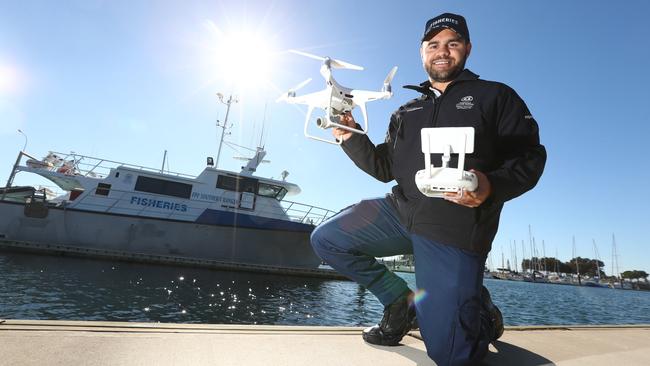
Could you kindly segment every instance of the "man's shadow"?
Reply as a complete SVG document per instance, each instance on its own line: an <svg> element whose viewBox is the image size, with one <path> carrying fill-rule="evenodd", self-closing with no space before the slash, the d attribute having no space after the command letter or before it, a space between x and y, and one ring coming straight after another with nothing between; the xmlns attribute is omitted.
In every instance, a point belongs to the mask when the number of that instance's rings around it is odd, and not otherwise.
<svg viewBox="0 0 650 366"><path fill-rule="evenodd" d="M552 361L543 356L533 352L509 343L500 341L495 341L483 360L482 365L505 365L529 366L548 365L555 365ZM496 352L492 351L496 348Z"/></svg>
<svg viewBox="0 0 650 366"><path fill-rule="evenodd" d="M495 341L485 357L479 365L486 366L528 366L555 365L552 361L538 354L512 344L499 341ZM382 349L391 352L395 352L403 357L412 361L419 366L431 366L435 364L423 350L410 346L408 341L401 346L395 347L385 347L368 345L375 348ZM417 334L412 336L415 338L420 339Z"/></svg>

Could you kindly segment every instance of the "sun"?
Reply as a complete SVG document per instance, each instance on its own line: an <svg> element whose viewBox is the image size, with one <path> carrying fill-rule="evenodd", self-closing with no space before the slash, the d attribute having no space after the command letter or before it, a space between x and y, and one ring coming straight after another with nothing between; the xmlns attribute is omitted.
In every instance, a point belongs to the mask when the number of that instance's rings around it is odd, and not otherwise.
<svg viewBox="0 0 650 366"><path fill-rule="evenodd" d="M271 83L272 74L278 52L274 47L271 36L260 30L237 29L233 30L221 30L212 23L214 37L213 52L215 72L218 77L239 88L246 89L252 87L256 88Z"/></svg>
<svg viewBox="0 0 650 366"><path fill-rule="evenodd" d="M0 96L16 92L20 89L18 71L14 68L8 65L4 65L0 62Z"/></svg>

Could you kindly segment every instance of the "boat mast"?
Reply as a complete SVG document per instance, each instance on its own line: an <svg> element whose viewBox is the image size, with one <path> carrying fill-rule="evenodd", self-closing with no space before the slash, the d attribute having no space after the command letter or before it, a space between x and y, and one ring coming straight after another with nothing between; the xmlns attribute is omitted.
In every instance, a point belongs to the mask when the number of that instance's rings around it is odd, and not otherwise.
<svg viewBox="0 0 650 366"><path fill-rule="evenodd" d="M537 248L535 239L536 238L532 237L532 241L535 255L536 260L535 271L541 271L541 265L540 261L539 252Z"/></svg>
<svg viewBox="0 0 650 366"><path fill-rule="evenodd" d="M572 246L574 259L576 263L576 272L578 279L578 285L581 285L581 281L579 269L579 264L578 259L576 256L575 237L574 235L572 238L573 245Z"/></svg>
<svg viewBox="0 0 650 366"><path fill-rule="evenodd" d="M517 255L516 240L513 240L514 256L515 272L518 273L518 264Z"/></svg>
<svg viewBox="0 0 650 366"><path fill-rule="evenodd" d="M503 250L503 248L501 252L502 262L502 267L501 265L502 270L505 270L505 263Z"/></svg>
<svg viewBox="0 0 650 366"><path fill-rule="evenodd" d="M488 255L488 261L487 259L488 265L490 271L494 271L494 269L492 259L492 253L491 251Z"/></svg>
<svg viewBox="0 0 650 366"><path fill-rule="evenodd" d="M524 240L521 241L522 251L522 274L525 274L526 270L525 265L524 266L526 257L525 248Z"/></svg>
<svg viewBox="0 0 650 366"><path fill-rule="evenodd" d="M164 173L166 160L167 158L167 150L164 150L163 163L162 161L161 173Z"/></svg>
<svg viewBox="0 0 650 366"><path fill-rule="evenodd" d="M217 93L220 102L227 106L226 115L222 125L218 119L216 125L216 126L222 128L222 131L219 144L218 152L216 157L215 166L213 167L217 168L218 166L219 160L224 138L226 134L226 129L232 127L232 125L228 126L228 120L230 108L232 103L238 103L238 100L236 96L230 95L224 102L224 95L221 93Z"/></svg>
<svg viewBox="0 0 650 366"><path fill-rule="evenodd" d="M27 135L20 129L17 129L17 133L18 132L24 137L25 141L23 147L21 151L24 152L26 151L26 148L28 141Z"/></svg>
<svg viewBox="0 0 650 366"><path fill-rule="evenodd" d="M612 235L612 271L614 276L618 279L621 286L622 288L622 283L620 278L620 274L618 266L618 259L616 243L614 233Z"/></svg>
<svg viewBox="0 0 650 366"><path fill-rule="evenodd" d="M600 281L600 273L599 258L599 254L595 240L595 239L592 238L593 245L596 258L596 267L597 271L596 275L598 280L599 283Z"/></svg>
<svg viewBox="0 0 650 366"><path fill-rule="evenodd" d="M529 242L531 253L531 274L534 282L535 276L536 267L535 262L535 252L533 247L532 230L530 223L529 226Z"/></svg>
<svg viewBox="0 0 650 366"><path fill-rule="evenodd" d="M542 240L543 262L543 266L545 274L546 276L547 274L547 263L545 251L545 244L544 240Z"/></svg>

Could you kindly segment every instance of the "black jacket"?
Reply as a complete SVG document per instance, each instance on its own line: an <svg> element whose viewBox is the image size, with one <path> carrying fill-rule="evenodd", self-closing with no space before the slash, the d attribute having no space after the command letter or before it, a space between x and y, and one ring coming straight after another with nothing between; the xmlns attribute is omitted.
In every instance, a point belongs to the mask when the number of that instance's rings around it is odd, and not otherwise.
<svg viewBox="0 0 650 366"><path fill-rule="evenodd" d="M409 231L440 243L487 255L497 231L500 213L504 202L520 195L534 187L542 174L546 159L546 151L539 141L538 126L523 101L514 90L502 83L481 80L469 70L464 70L446 89L440 97L435 98L428 81L417 86L405 86L423 93L422 96L405 104L392 114L385 142L375 146L366 135L355 134L342 144L343 149L359 168L382 182L396 181L391 197L400 215L401 221ZM421 151L420 130L426 127L475 127L474 153L466 155L465 170L475 169L486 174L492 186L492 194L479 208L468 208L443 199L426 197L416 187L414 178L417 171L424 168L424 156ZM432 165L441 166L441 155L433 154ZM457 155L452 155L450 166L457 167Z"/></svg>

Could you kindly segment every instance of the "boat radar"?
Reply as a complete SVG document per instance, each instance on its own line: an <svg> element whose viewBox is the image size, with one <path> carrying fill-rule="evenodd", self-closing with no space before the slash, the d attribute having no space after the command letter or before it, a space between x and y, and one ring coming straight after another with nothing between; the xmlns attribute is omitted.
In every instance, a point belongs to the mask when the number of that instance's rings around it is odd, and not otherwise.
<svg viewBox="0 0 650 366"><path fill-rule="evenodd" d="M240 173L241 175L252 176L256 171L260 164L265 163L270 163L270 161L264 159L266 152L263 146L261 147L257 147L255 154L252 158L239 157L235 157L235 159L240 160L244 160L248 162L246 166L242 166Z"/></svg>
<svg viewBox="0 0 650 366"><path fill-rule="evenodd" d="M478 185L476 174L464 170L465 154L474 152L474 127L441 127L439 128L422 128L421 133L421 142L425 160L425 169L418 171L415 176L415 181L420 192L429 197L442 198L445 193L456 193L462 197L463 191L474 191ZM442 154L442 167L436 167L431 164L431 157L433 153ZM452 154L459 154L457 169L449 167L449 162Z"/></svg>

